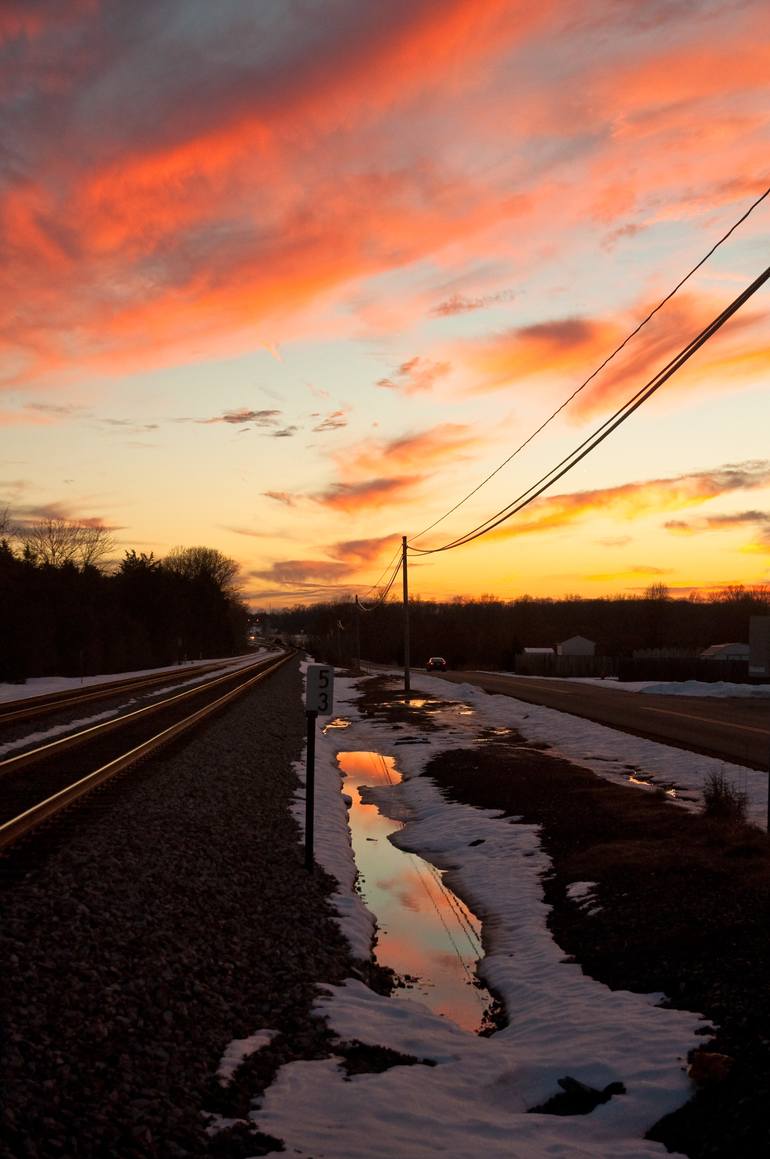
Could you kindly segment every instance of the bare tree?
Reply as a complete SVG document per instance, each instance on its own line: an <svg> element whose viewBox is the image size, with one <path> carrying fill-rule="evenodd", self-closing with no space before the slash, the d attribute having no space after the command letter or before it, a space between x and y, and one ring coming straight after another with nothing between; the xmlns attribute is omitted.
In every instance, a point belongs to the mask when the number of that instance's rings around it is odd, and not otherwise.
<svg viewBox="0 0 770 1159"><path fill-rule="evenodd" d="M200 546L187 548L181 547L174 547L163 560L163 565L167 570L191 579L208 579L215 583L223 593L235 596L238 586L237 580L239 566L237 562L227 557L216 549Z"/></svg>
<svg viewBox="0 0 770 1159"><path fill-rule="evenodd" d="M114 541L108 529L102 526L62 519L50 518L26 526L21 534L24 549L36 562L56 566L71 563L81 566L97 566L114 548Z"/></svg>
<svg viewBox="0 0 770 1159"><path fill-rule="evenodd" d="M81 524L78 528L78 543L76 557L81 566L98 566L103 560L115 550L115 541L108 529L101 525Z"/></svg>

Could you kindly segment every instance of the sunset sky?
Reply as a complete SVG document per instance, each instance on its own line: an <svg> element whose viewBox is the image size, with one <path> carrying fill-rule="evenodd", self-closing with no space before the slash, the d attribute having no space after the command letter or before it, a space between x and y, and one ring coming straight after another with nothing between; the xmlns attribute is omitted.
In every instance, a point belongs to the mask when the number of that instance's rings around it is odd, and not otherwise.
<svg viewBox="0 0 770 1159"><path fill-rule="evenodd" d="M163 555L174 545L214 546L241 564L244 594L253 607L278 607L370 591L406 535L422 548L445 544L505 506L577 446L770 264L770 198L765 200L610 365L521 453L429 533L415 538L468 495L552 414L770 185L770 4L754 0L132 0L0 0L0 439L0 502L21 523L53 515L110 527L119 547ZM654 398L541 499L473 545L411 560L410 590L421 597L634 594L659 581L676 593L770 583L770 290L766 285Z"/></svg>

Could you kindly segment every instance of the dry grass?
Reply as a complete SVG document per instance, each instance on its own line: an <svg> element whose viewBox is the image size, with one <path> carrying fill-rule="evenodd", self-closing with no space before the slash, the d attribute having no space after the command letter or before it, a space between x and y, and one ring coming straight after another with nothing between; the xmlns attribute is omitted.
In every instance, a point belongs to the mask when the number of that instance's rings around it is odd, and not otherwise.
<svg viewBox="0 0 770 1159"><path fill-rule="evenodd" d="M739 790L733 782L728 779L724 772L709 774L706 778L703 789L703 812L708 816L732 822L744 822L746 818L747 804L747 794Z"/></svg>

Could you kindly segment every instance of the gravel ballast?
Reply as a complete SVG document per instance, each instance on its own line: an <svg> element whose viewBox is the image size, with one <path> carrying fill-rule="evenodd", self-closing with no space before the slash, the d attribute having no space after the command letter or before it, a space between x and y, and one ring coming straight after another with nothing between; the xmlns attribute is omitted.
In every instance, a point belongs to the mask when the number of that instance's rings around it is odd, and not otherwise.
<svg viewBox="0 0 770 1159"><path fill-rule="evenodd" d="M5 977L0 1087L3 1092L3 1157L253 1155L271 1148L244 1124L209 1135L205 1111L240 1120L248 1111L250 1093L261 1078L246 1066L231 1087L222 1087L215 1074L227 1045L267 1027L280 1033L259 1065L271 1072L282 1060L317 1053L325 1031L309 1016L317 979L340 981L354 969L328 903L331 880L304 872L302 843L289 806L298 783L291 763L300 757L305 727L296 660L216 718L205 733L183 742L124 777L121 784L96 793L88 807L70 814L66 841L50 831L43 863L22 875L11 857L5 884L2 956Z"/></svg>

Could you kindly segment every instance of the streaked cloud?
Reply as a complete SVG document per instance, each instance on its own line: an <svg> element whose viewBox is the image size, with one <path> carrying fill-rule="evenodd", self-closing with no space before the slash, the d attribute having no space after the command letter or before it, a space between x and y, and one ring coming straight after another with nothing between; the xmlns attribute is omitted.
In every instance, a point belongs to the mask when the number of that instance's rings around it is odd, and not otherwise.
<svg viewBox="0 0 770 1159"><path fill-rule="evenodd" d="M45 509L50 497L80 490L70 509L99 510L105 494L133 514L136 538L217 535L225 513L249 566L278 567L266 555L254 493L281 505L280 521L300 565L314 559L377 572L396 547L387 532L424 525L479 482L513 431L526 435L591 373L761 191L756 165L770 143L770 8L759 1L611 0L391 0L387 3L175 0L121 5L112 0L8 0L0 5L0 383L7 388L0 424L30 485L18 498ZM562 528L578 575L631 558L657 562L648 546L668 520L672 558L688 555L672 533L712 537L692 544L695 559L723 528L724 574L738 574L743 541L763 543L761 468L739 463L709 474L698 464L764 455L762 403L770 362L766 300L758 295L639 413L635 444L630 425L581 469L581 492L543 497L496 534L529 534L534 558L537 533ZM747 283L767 246L769 200L572 404L538 445L547 464L568 423L584 429L643 384ZM220 433L191 440L205 445L206 503L188 489L165 486L168 463L184 463L194 426L209 425ZM294 581L254 578L253 592L301 598L344 591L345 578L312 576ZM453 555L414 572L436 592L462 589ZM519 582L493 550L489 591ZM545 541L538 591L561 582L548 561L555 543ZM508 494L502 473L485 490L493 510ZM457 567L471 587L486 572ZM719 522L719 512L738 505L745 514Z"/></svg>
<svg viewBox="0 0 770 1159"><path fill-rule="evenodd" d="M690 536L712 531L721 531L745 528L755 533L756 538L746 546L746 550L766 551L770 549L770 512L757 510L714 514L691 520L668 520L663 525L665 529L675 534Z"/></svg>
<svg viewBox="0 0 770 1159"><path fill-rule="evenodd" d="M348 425L348 413L344 410L336 410L321 418L318 414L310 417L321 419L316 425L312 427L312 431L316 433L323 433L329 431L341 429Z"/></svg>
<svg viewBox="0 0 770 1159"><path fill-rule="evenodd" d="M392 534L373 538L342 541L330 546L328 550L334 557L347 562L362 564L369 564L379 560L384 556L392 552L395 545L400 542L401 536L397 534Z"/></svg>
<svg viewBox="0 0 770 1159"><path fill-rule="evenodd" d="M123 526L100 515L87 514L83 507L64 500L54 500L43 504L23 503L14 505L12 514L14 521L22 530L32 524L49 520L73 524L100 530L111 531L121 530Z"/></svg>
<svg viewBox="0 0 770 1159"><path fill-rule="evenodd" d="M484 441L476 431L466 424L456 423L441 423L433 427L391 439L370 439L359 442L356 447L336 453L334 457L344 479L354 479L371 474L374 464L381 475L386 472L396 474L405 470L419 469L424 472L437 465L460 462L478 452L484 445Z"/></svg>
<svg viewBox="0 0 770 1159"><path fill-rule="evenodd" d="M157 423L139 423L130 419L108 418L100 418L96 421L96 425L110 429L113 429L113 433L121 433L125 432L135 434L144 433L159 430L161 425Z"/></svg>
<svg viewBox="0 0 770 1159"><path fill-rule="evenodd" d="M512 301L518 296L518 292L510 289L474 297L469 297L459 293L455 293L431 309L430 314L434 316L445 317L472 312Z"/></svg>
<svg viewBox="0 0 770 1159"><path fill-rule="evenodd" d="M449 374L451 368L448 362L437 362L417 356L400 365L390 376L378 380L376 384L380 388L398 390L407 395L411 395L431 391L435 383Z"/></svg>
<svg viewBox="0 0 770 1159"><path fill-rule="evenodd" d="M269 409L256 410L243 408L235 411L227 411L220 415L206 419L197 419L192 421L205 425L218 424L245 425L253 425L257 427L271 427L277 425L282 415L281 410Z"/></svg>
<svg viewBox="0 0 770 1159"><path fill-rule="evenodd" d="M633 538L630 536L610 536L597 540L598 545L603 547L610 548L623 547L633 542Z"/></svg>
<svg viewBox="0 0 770 1159"><path fill-rule="evenodd" d="M347 564L338 561L320 560L285 560L271 564L269 568L252 570L250 574L256 578L275 583L293 585L315 581L336 581L349 574L350 570Z"/></svg>
<svg viewBox="0 0 770 1159"><path fill-rule="evenodd" d="M296 502L296 497L285 491L265 491L261 493L266 497L290 507L295 506Z"/></svg>
<svg viewBox="0 0 770 1159"><path fill-rule="evenodd" d="M415 488L422 480L422 475L407 475L395 477L376 478L356 483L334 483L326 490L310 496L316 502L326 507L351 513L356 511L387 506L402 500L414 497Z"/></svg>
<svg viewBox="0 0 770 1159"><path fill-rule="evenodd" d="M466 365L470 393L509 390L530 379L549 380L564 393L560 400L587 380L630 334L657 303L641 303L634 316L568 317L516 328L467 345L454 356ZM665 367L669 360L729 303L729 294L719 301L713 296L682 294L664 307L570 404L568 413L575 419L583 419L616 406ZM731 319L723 332L704 347L684 374L672 378L663 388L667 391L681 389L680 382L701 384L704 377L719 371L723 377L711 389L731 389L735 374L754 373L759 365L770 365L770 353L759 325L763 315L750 310ZM730 370L730 378L724 381L724 372Z"/></svg>
<svg viewBox="0 0 770 1159"><path fill-rule="evenodd" d="M234 534L250 538L261 539L274 539L278 537L277 532L261 531L251 528L229 525L222 525L224 530L228 531Z"/></svg>
<svg viewBox="0 0 770 1159"><path fill-rule="evenodd" d="M626 579L638 576L652 579L664 577L673 573L673 568L662 568L652 565L632 565L625 569L612 572L604 572L587 575L586 579L597 582L608 582Z"/></svg>
<svg viewBox="0 0 770 1159"><path fill-rule="evenodd" d="M134 6L112 22L98 21L92 5L73 7L62 54L60 27L42 19L34 43L26 41L28 21L7 26L20 63L11 55L5 91L16 100L5 123L7 147L15 162L0 212L0 226L11 240L8 285L25 285L11 325L0 326L6 349L17 363L6 381L19 382L75 364L95 372L185 361L193 334L196 346L233 351L237 331L249 329L248 347L253 349L255 321L263 348L276 349L275 323L362 277L420 259L443 244L449 230L467 235L510 212L510 199L428 158L420 145L398 151L387 148L392 121L416 105L432 122L441 108L441 85L475 91L483 71L545 19L549 6L488 0L482 16L473 0L400 0L373 8L338 0L322 23L307 0L287 10L261 8L214 21L202 0L186 0L184 21L177 5ZM54 85L43 69L59 46L61 74Z"/></svg>
<svg viewBox="0 0 770 1159"><path fill-rule="evenodd" d="M25 403L23 409L34 413L48 416L65 418L81 414L85 412L85 408L74 404L58 404L47 402L37 401Z"/></svg>
<svg viewBox="0 0 770 1159"><path fill-rule="evenodd" d="M659 512L680 510L698 506L710 500L732 492L759 489L770 485L770 461L753 460L742 464L729 464L711 471L698 472L599 489L545 496L537 500L522 513L489 533L488 538L505 539L528 534L549 532L598 514L616 518L633 519Z"/></svg>

